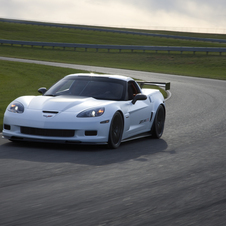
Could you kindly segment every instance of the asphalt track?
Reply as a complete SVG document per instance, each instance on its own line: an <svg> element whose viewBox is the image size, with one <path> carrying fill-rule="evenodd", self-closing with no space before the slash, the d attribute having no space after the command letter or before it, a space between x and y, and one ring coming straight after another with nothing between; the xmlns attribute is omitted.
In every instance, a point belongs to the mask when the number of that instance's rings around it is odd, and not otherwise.
<svg viewBox="0 0 226 226"><path fill-rule="evenodd" d="M117 69L58 64L56 65L101 72L125 75L145 80L171 82L171 98L166 101L167 113L165 130L162 139L158 140L146 138L124 143L116 150L109 150L104 146L72 146L41 144L15 144L0 138L0 225L87 225L109 226L116 225L146 225L150 226L201 225L205 226L226 225L226 100L226 81L194 78Z"/></svg>

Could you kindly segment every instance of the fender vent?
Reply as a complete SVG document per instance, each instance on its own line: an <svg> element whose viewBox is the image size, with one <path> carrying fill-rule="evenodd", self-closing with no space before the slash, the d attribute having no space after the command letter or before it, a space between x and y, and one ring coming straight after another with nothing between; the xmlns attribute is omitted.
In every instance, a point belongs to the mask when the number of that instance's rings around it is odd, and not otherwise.
<svg viewBox="0 0 226 226"><path fill-rule="evenodd" d="M150 123L153 117L153 112L151 112Z"/></svg>

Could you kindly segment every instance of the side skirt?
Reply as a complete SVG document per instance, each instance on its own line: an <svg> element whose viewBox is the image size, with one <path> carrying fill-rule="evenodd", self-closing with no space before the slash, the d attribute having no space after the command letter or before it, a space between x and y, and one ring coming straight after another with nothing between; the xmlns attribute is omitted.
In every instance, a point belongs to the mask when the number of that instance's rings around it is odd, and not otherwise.
<svg viewBox="0 0 226 226"><path fill-rule="evenodd" d="M125 142L134 140L142 138L149 137L151 136L151 133L150 132L146 132L146 133L139 134L132 137L127 138L121 141L121 142Z"/></svg>

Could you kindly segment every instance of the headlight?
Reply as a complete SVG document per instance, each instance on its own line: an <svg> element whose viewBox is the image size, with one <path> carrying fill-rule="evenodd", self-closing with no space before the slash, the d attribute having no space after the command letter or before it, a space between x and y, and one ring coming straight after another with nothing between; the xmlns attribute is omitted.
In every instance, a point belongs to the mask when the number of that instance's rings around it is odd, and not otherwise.
<svg viewBox="0 0 226 226"><path fill-rule="evenodd" d="M77 117L98 117L102 115L104 113L105 109L106 108L94 108L96 109L87 110L82 112L77 115Z"/></svg>
<svg viewBox="0 0 226 226"><path fill-rule="evenodd" d="M15 113L23 113L24 111L24 106L19 102L14 102L8 106L8 111Z"/></svg>

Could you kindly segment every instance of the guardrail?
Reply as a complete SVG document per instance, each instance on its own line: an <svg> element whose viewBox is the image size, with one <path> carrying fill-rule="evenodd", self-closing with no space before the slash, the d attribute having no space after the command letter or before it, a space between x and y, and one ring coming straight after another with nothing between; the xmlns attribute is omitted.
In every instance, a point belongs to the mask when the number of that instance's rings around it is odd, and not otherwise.
<svg viewBox="0 0 226 226"><path fill-rule="evenodd" d="M97 28L81 26L65 25L61 24L47 23L42 22L26 21L20 20L4 19L0 19L1 22L17 23L22 24L36 25L41 26L45 26L63 28L74 29L87 30L103 32L110 32L115 33L128 34L144 36L158 37L167 38L180 39L184 40L197 41L213 42L220 43L226 43L226 41L225 39L221 39L201 38L195 37L181 36L171 35L157 34L141 32L126 31L114 29L109 29Z"/></svg>
<svg viewBox="0 0 226 226"><path fill-rule="evenodd" d="M109 53L111 49L112 50L119 50L120 53L122 49L123 50L131 50L132 52L135 50L139 50L144 52L147 51L156 51L156 53L159 51L168 51L169 54L172 51L177 51L181 52L181 54L184 52L193 52L194 54L197 52L206 52L207 55L210 52L216 52L220 54L220 55L224 52L226 52L226 48L210 47L187 47L165 46L148 46L126 45L111 45L89 44L67 43L44 42L25 41L9 40L0 39L0 41L1 45L5 44L14 45L29 46L34 47L34 46L49 47L55 48L56 47L62 47L63 49L68 48L74 48L75 51L77 47L78 48L84 48L86 52L88 48L89 49L96 49L96 53L100 49L107 49Z"/></svg>

